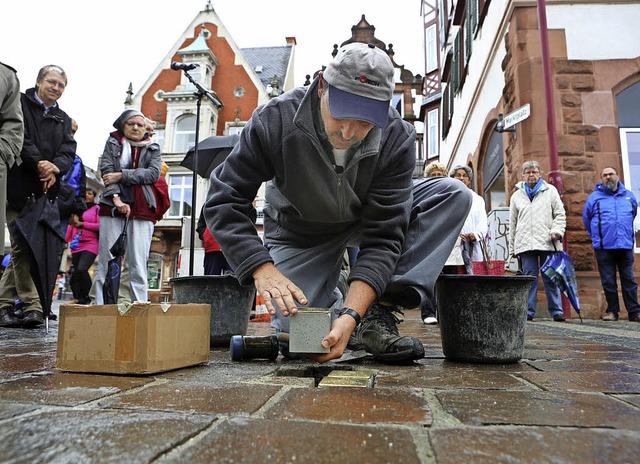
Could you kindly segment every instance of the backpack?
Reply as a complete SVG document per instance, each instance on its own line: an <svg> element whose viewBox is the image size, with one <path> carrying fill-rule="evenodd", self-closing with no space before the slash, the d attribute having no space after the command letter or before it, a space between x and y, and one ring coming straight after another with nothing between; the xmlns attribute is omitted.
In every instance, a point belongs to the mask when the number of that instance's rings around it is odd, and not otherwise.
<svg viewBox="0 0 640 464"><path fill-rule="evenodd" d="M81 158L76 154L72 165L65 175L62 178L63 181L75 189L75 197L80 196L81 192L81 184L82 172L84 168Z"/></svg>
<svg viewBox="0 0 640 464"><path fill-rule="evenodd" d="M61 179L58 195L58 205L61 217L68 218L72 213L80 216L87 210L85 199L81 194L82 179L85 175L84 168L81 158L76 154L73 163L70 168Z"/></svg>

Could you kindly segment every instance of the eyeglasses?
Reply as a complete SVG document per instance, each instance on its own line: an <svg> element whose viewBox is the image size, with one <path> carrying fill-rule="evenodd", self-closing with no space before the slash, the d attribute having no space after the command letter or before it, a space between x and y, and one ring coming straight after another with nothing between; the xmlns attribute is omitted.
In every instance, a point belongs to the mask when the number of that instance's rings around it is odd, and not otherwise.
<svg viewBox="0 0 640 464"><path fill-rule="evenodd" d="M456 174L455 173L454 178L459 179L468 178L470 177L466 174Z"/></svg>
<svg viewBox="0 0 640 464"><path fill-rule="evenodd" d="M66 88L66 84L62 82L48 78L45 78L44 81L51 85L51 86L56 87L56 86L64 90Z"/></svg>
<svg viewBox="0 0 640 464"><path fill-rule="evenodd" d="M532 175L535 175L540 174L540 171L538 170L534 170L536 171L527 171L522 174L526 176Z"/></svg>

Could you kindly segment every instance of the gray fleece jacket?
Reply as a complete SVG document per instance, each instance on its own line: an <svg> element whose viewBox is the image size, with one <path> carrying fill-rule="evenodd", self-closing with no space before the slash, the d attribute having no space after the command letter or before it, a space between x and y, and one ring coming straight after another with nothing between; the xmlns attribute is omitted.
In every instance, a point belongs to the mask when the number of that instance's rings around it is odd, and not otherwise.
<svg viewBox="0 0 640 464"><path fill-rule="evenodd" d="M242 284L251 284L253 270L272 259L257 234L249 216L254 198L262 182L269 181L266 188L265 231L266 242L275 240L301 247L318 244L342 234L359 238L360 252L357 263L351 270L350 280L361 280L372 286L378 295L382 294L399 258L409 220L412 201L412 175L415 164L415 129L390 108L388 124L383 130L374 126L339 174L334 168L332 155L323 148L314 126L314 111L319 111L317 80L308 88L296 88L258 108L242 132L240 140L224 163L212 173L210 189L204 212L207 224Z"/></svg>

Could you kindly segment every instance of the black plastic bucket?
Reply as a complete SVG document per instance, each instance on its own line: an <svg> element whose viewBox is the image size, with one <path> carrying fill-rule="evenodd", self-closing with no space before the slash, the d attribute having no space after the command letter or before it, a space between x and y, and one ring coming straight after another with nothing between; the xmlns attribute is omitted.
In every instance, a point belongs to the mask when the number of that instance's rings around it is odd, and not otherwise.
<svg viewBox="0 0 640 464"><path fill-rule="evenodd" d="M197 276L177 277L170 280L173 286L174 299L178 304L195 303L211 304L210 335L210 346L228 346L233 335L246 335L251 310L255 300L255 286L242 286L234 276L207 276Z"/></svg>
<svg viewBox="0 0 640 464"><path fill-rule="evenodd" d="M522 275L508 276L462 275L440 275L436 285L436 292L438 304L438 317L441 333L443 351L446 358L453 361L488 363L515 363L523 357L528 295L530 285L535 277Z"/></svg>

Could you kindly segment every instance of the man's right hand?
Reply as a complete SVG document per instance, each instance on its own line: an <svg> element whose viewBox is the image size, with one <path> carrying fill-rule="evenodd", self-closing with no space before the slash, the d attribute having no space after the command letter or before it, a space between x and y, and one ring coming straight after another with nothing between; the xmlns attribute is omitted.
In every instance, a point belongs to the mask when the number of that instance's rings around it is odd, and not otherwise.
<svg viewBox="0 0 640 464"><path fill-rule="evenodd" d="M266 307L271 315L276 315L276 309L272 301L274 300L284 317L297 313L297 307L296 302L302 304L306 304L307 300L302 290L286 277L275 267L273 263L265 263L260 266L254 271L253 276L256 288L259 295L263 297Z"/></svg>

